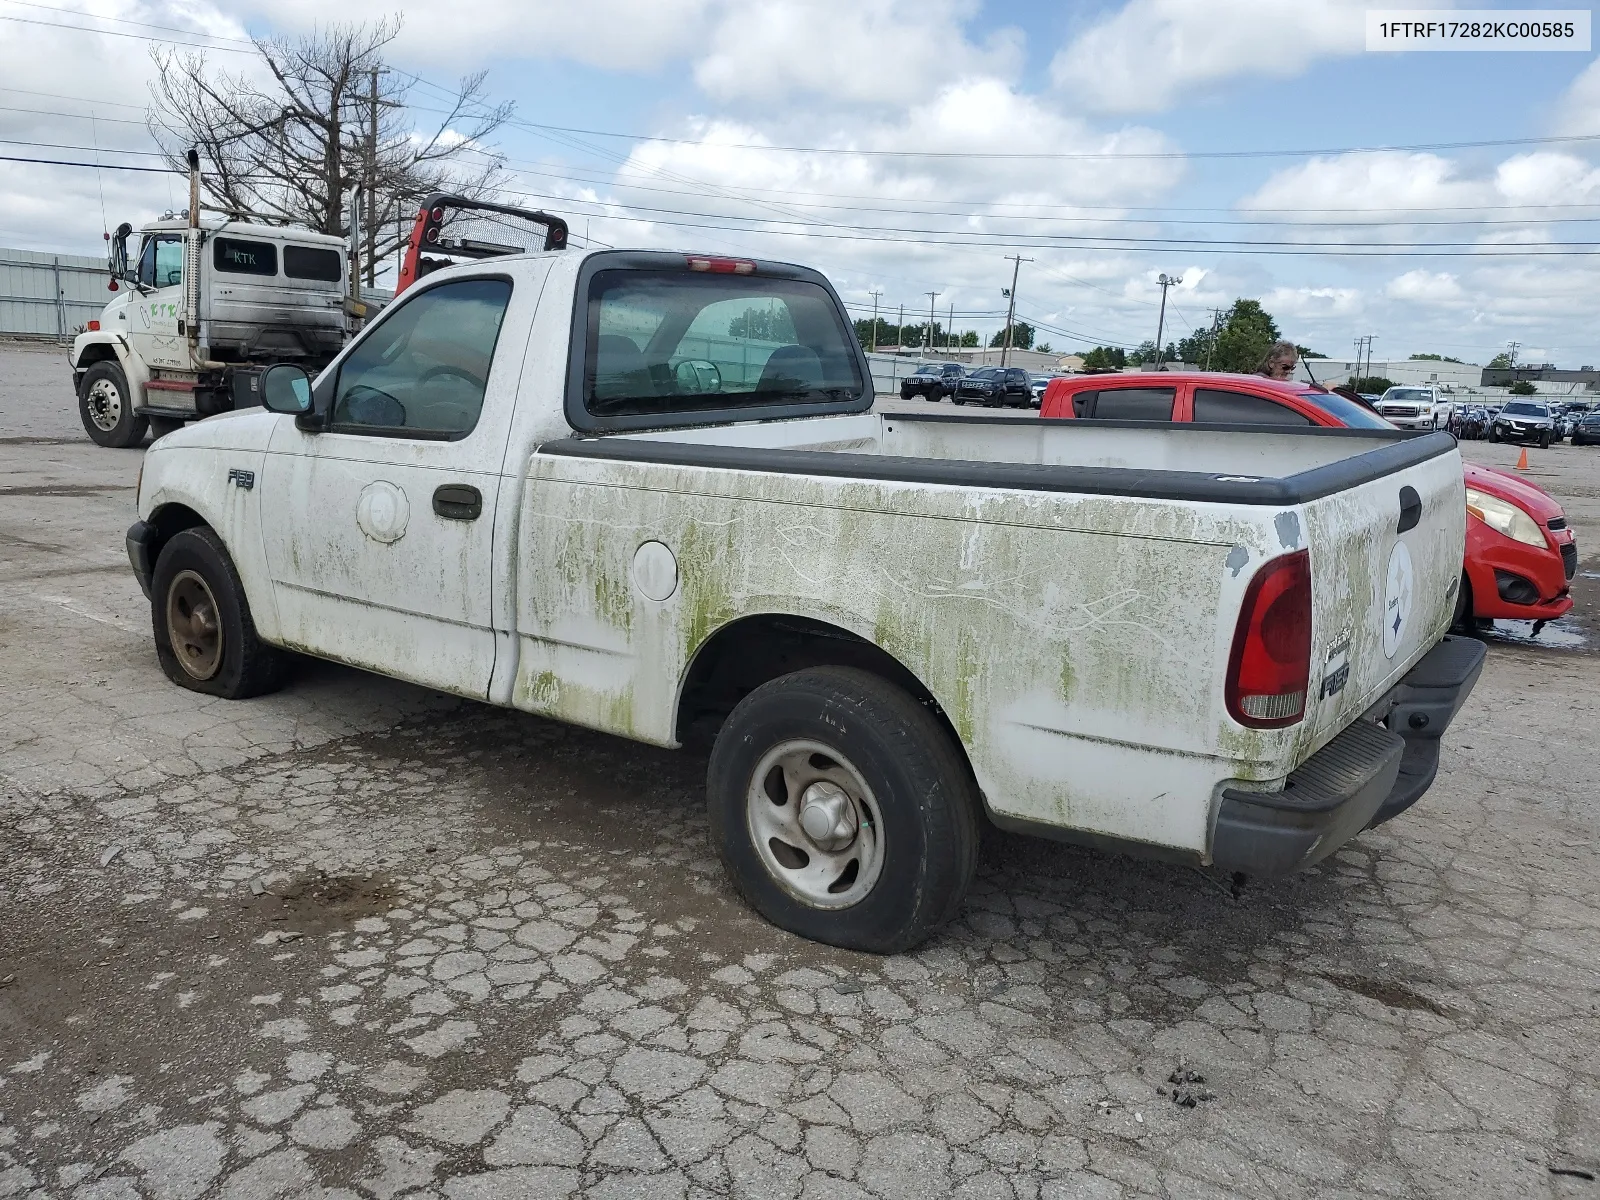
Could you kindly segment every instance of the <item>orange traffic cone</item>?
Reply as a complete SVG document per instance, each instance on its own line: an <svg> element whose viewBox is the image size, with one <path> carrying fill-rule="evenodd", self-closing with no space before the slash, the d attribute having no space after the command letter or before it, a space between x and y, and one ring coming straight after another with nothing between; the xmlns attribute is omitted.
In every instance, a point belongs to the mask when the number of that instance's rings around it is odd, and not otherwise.
<svg viewBox="0 0 1600 1200"><path fill-rule="evenodd" d="M1525 471L1529 469L1529 464L1526 446L1524 446L1521 451L1518 461L1515 465L1516 470Z"/></svg>

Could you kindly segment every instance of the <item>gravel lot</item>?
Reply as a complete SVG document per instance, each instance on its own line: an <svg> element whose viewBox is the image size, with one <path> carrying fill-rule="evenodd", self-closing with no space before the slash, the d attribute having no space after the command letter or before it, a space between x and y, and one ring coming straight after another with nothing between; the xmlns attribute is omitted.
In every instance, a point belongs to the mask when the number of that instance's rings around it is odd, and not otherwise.
<svg viewBox="0 0 1600 1200"><path fill-rule="evenodd" d="M795 1197L1600 1196L1600 905L1596 887L1597 661L1587 642L1600 594L1600 450L1531 450L1537 478L1567 504L1584 557L1565 650L1512 633L1493 641L1484 677L1448 739L1440 781L1418 807L1304 876L1234 889L1226 878L998 834L989 842L969 905L949 931L912 955L882 960L804 944L763 924L732 895L706 845L699 760L478 706L334 666L307 664L284 693L247 703L214 702L168 685L151 651L148 613L122 552L140 452L97 449L81 434L59 350L0 349L0 1196L119 1198L710 1196ZM1514 449L1469 443L1470 457L1509 464Z"/></svg>

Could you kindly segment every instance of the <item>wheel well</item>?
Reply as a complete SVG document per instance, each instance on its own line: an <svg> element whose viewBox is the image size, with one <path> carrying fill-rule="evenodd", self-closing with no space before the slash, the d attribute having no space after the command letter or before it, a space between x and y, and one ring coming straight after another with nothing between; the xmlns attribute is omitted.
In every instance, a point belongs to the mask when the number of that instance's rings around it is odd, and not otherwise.
<svg viewBox="0 0 1600 1200"><path fill-rule="evenodd" d="M117 357L114 348L108 343L97 342L86 345L74 368L80 371L97 362L106 361L116 361Z"/></svg>
<svg viewBox="0 0 1600 1200"><path fill-rule="evenodd" d="M680 694L676 731L680 741L708 744L739 701L762 684L789 673L816 666L848 666L867 670L898 686L929 710L950 735L964 761L966 750L944 710L918 677L889 653L848 630L812 619L780 614L764 614L740 619L718 630L695 654Z"/></svg>
<svg viewBox="0 0 1600 1200"><path fill-rule="evenodd" d="M169 503L160 507L153 512L147 523L156 529L156 535L149 546L150 564L153 568L165 544L178 533L186 529L207 525L206 521L195 511L181 504Z"/></svg>

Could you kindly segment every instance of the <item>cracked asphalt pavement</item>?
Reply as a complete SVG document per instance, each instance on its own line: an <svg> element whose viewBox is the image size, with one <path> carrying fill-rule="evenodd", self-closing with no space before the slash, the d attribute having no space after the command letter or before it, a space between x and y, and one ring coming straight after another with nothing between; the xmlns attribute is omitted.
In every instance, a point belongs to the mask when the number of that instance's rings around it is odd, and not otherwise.
<svg viewBox="0 0 1600 1200"><path fill-rule="evenodd" d="M675 1197L1519 1197L1600 1196L1600 903L1596 885L1597 661L1587 644L1600 578L1600 451L1562 447L1531 453L1539 479L1567 504L1584 556L1566 650L1512 635L1493 642L1483 680L1449 736L1441 777L1419 806L1307 874L1269 885L999 834L987 840L971 900L951 927L913 954L883 959L826 949L780 933L750 914L725 883L706 839L702 761L456 700L332 665L305 663L283 693L242 704L211 700L168 685L153 657L147 608L123 558L140 452L97 449L80 431L60 351L0 347L0 1197L124 1198ZM1509 464L1506 447L1470 444L1469 456Z"/></svg>

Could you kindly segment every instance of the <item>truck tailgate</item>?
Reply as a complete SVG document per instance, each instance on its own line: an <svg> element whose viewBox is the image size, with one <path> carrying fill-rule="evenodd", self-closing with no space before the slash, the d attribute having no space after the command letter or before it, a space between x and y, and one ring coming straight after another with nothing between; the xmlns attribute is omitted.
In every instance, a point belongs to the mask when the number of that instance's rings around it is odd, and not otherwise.
<svg viewBox="0 0 1600 1200"><path fill-rule="evenodd" d="M1303 530L1292 512L1279 515L1279 536L1286 549L1309 546L1313 589L1313 655L1306 715L1296 756L1300 762L1340 732L1386 693L1449 627L1460 582L1466 518L1461 458L1455 453L1435 457L1379 479L1305 504Z"/></svg>

